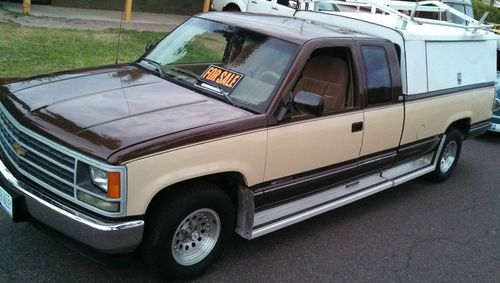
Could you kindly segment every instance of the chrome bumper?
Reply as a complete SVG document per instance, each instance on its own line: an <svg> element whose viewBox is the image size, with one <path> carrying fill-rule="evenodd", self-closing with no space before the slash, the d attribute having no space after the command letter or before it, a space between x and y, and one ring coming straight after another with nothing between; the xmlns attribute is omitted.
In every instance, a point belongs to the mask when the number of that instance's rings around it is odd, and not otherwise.
<svg viewBox="0 0 500 283"><path fill-rule="evenodd" d="M489 129L489 131L498 132L500 132L500 124L492 123Z"/></svg>
<svg viewBox="0 0 500 283"><path fill-rule="evenodd" d="M500 132L500 117L499 115L493 115L493 116L490 128L489 130L495 132ZM498 114L498 112L496 113Z"/></svg>
<svg viewBox="0 0 500 283"><path fill-rule="evenodd" d="M472 125L471 126L467 135L467 138L472 138L483 134L489 130L491 126L491 120L486 120Z"/></svg>
<svg viewBox="0 0 500 283"><path fill-rule="evenodd" d="M24 196L24 207L30 216L69 237L84 244L106 253L122 253L132 251L139 246L142 239L144 226L144 221L140 220L121 222L104 222L74 210L67 206L48 197L35 190L28 185L19 180L11 173L2 160L0 160L0 185L6 189L19 195Z"/></svg>

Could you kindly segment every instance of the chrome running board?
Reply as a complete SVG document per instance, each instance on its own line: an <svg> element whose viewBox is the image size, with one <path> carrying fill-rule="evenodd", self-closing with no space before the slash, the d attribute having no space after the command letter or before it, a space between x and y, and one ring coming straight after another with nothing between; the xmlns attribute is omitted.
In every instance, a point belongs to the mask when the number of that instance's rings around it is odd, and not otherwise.
<svg viewBox="0 0 500 283"><path fill-rule="evenodd" d="M427 154L417 159L404 163L383 171L364 177L353 182L349 182L306 197L285 203L281 205L254 212L253 201L253 197L248 189L240 188L239 198L240 204L240 209L238 213L238 223L235 231L243 237L247 239L253 239L307 219L366 197L416 178L431 172L436 168L437 162L437 157L441 151L445 138L444 134L437 150Z"/></svg>

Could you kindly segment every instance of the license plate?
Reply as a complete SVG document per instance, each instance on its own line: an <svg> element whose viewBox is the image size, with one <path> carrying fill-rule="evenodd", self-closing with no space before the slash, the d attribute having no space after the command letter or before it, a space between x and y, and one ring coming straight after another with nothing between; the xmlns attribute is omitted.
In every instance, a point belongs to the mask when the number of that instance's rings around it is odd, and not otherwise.
<svg viewBox="0 0 500 283"><path fill-rule="evenodd" d="M0 207L11 217L9 218L13 218L13 200L12 196L8 193L1 187L0 188Z"/></svg>

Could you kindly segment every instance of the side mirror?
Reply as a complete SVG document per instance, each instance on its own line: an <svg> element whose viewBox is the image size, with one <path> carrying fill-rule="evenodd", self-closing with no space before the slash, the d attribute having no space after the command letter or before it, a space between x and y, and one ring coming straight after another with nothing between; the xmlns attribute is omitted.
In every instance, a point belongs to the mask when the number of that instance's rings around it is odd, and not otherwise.
<svg viewBox="0 0 500 283"><path fill-rule="evenodd" d="M324 106L324 100L322 96L312 93L305 91L298 91L293 100L293 104L296 109L301 112L316 116L320 116L323 114Z"/></svg>
<svg viewBox="0 0 500 283"><path fill-rule="evenodd" d="M155 45L153 41L154 40L149 40L147 44L145 49L146 51L147 52L151 50Z"/></svg>

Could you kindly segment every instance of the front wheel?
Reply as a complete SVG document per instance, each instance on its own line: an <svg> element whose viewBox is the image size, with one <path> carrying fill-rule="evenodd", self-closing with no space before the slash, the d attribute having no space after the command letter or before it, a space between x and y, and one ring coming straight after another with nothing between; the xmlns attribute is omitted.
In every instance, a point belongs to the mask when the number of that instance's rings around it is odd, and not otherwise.
<svg viewBox="0 0 500 283"><path fill-rule="evenodd" d="M430 175L431 180L435 182L441 182L445 180L450 176L454 169L458 161L460 155L462 143L462 133L458 130L453 128L447 131L445 141L443 147L439 156L437 164L435 169Z"/></svg>
<svg viewBox="0 0 500 283"><path fill-rule="evenodd" d="M155 203L150 213L145 233L143 252L149 268L160 277L171 279L184 279L196 276L202 272L217 259L231 238L234 225L234 216L233 205L229 197L219 188L209 182L197 182L182 185L176 188L176 194L166 195Z"/></svg>

